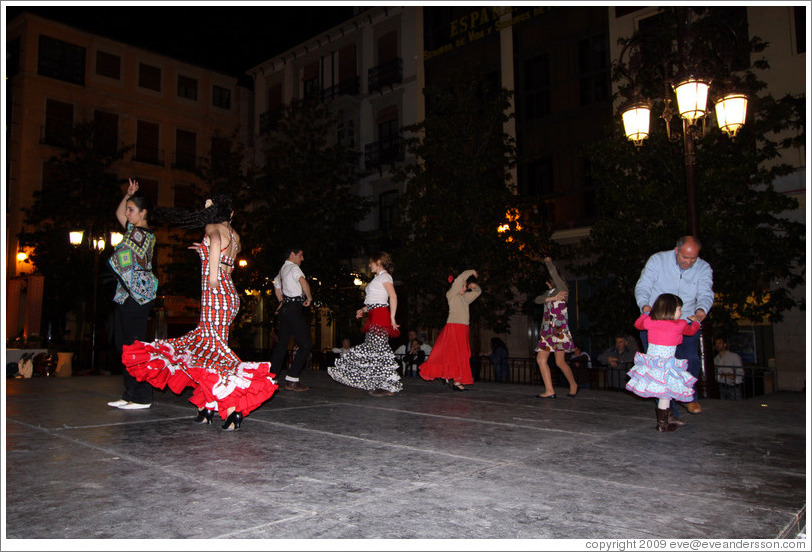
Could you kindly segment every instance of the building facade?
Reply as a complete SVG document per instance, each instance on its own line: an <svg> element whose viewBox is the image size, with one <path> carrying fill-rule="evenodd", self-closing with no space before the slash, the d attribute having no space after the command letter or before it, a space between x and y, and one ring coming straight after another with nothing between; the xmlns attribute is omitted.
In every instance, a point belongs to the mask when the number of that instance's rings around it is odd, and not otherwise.
<svg viewBox="0 0 812 552"><path fill-rule="evenodd" d="M397 199L404 185L392 181L391 170L406 159L399 130L422 119L422 69L419 46L422 42L421 9L399 7L366 8L347 21L250 69L248 73L254 80L254 115L253 119L254 163L258 166L265 165L263 141L282 116L287 105L315 95L328 103L337 123L335 141L360 151L359 177L353 192L373 199L373 208L361 225L360 230L384 236L397 216ZM327 317L320 317L323 321L317 332L317 348L337 347L336 324L326 324ZM359 272L367 271L365 259L356 259L353 264Z"/></svg>
<svg viewBox="0 0 812 552"><path fill-rule="evenodd" d="M96 35L25 12L7 23L5 39L7 51L6 125L6 273L8 305L6 337L15 337L21 332L39 334L39 325L29 317L30 307L15 303L21 295L34 305L42 285L29 285L31 264L19 259L18 233L24 228L24 209L33 205L33 192L54 183L48 160L63 151L75 123L93 122L99 147L117 149L133 147L114 168L122 189L110 190L110 199L122 195L127 178L138 179L141 190L154 205L191 207L188 202L201 182L194 172L203 157L210 155L213 163L228 144L224 141L239 129L246 130L251 107L250 93L238 84L237 78ZM249 136L243 135L240 139L249 144ZM110 223L115 223L112 205Z"/></svg>

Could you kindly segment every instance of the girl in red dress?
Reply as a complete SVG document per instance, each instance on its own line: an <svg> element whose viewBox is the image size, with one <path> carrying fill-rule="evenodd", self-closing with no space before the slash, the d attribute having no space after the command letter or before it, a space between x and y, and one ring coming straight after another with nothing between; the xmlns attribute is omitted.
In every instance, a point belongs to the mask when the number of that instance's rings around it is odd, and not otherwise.
<svg viewBox="0 0 812 552"><path fill-rule="evenodd" d="M470 348L469 305L481 295L482 289L475 283L478 275L476 270L466 270L455 279L446 295L449 306L449 313L446 324L441 331L428 359L419 368L421 378L428 380L441 378L456 391L466 391L464 385L473 383L470 362L471 352Z"/></svg>

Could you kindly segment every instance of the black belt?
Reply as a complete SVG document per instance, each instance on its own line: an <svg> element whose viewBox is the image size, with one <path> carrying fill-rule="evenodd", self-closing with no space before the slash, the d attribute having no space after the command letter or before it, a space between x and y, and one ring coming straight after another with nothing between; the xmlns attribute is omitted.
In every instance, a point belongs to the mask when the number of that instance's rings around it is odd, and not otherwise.
<svg viewBox="0 0 812 552"><path fill-rule="evenodd" d="M306 296L302 295L303 296L295 297L283 296L283 303L285 304L294 303L292 304L297 304L297 303L301 304L306 301Z"/></svg>

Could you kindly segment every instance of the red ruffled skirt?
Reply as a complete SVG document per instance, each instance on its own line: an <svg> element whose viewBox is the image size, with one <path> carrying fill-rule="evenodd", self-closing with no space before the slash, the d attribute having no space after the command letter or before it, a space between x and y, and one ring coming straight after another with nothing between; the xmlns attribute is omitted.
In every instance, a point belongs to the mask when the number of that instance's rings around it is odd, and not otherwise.
<svg viewBox="0 0 812 552"><path fill-rule="evenodd" d="M375 327L382 328L392 338L400 336L400 331L392 326L391 321L390 311L388 307L379 307L371 310L368 313L367 321L362 330L365 333L369 332L371 328Z"/></svg>
<svg viewBox="0 0 812 552"><path fill-rule="evenodd" d="M432 380L438 378L451 379L464 385L473 384L473 379L470 364L471 351L470 346L470 329L467 324L447 323L441 331L432 349L428 360L419 366L420 377L426 380Z"/></svg>
<svg viewBox="0 0 812 552"><path fill-rule="evenodd" d="M228 409L234 407L237 412L247 415L271 397L278 387L271 372L269 362L239 362L235 365L218 369L202 367L199 359L189 352L176 350L171 341L160 340L150 343L136 341L131 345L123 345L122 361L129 372L139 381L145 381L159 389L168 388L179 395L187 386L195 388L189 401L199 408L217 409L222 419L226 419Z"/></svg>

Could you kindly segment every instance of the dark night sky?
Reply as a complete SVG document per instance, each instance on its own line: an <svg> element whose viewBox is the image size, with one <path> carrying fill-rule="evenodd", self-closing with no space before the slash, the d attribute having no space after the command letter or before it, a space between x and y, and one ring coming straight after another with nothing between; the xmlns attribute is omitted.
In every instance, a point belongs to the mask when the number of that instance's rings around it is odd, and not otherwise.
<svg viewBox="0 0 812 552"><path fill-rule="evenodd" d="M346 5L315 5L311 4L285 5L262 2L244 6L194 2L182 6L138 5L125 5L114 2L101 2L94 6L6 6L7 22L22 11L29 11L46 18L62 22L77 28L114 39L201 66L239 76L246 70L352 17L354 7Z"/></svg>

